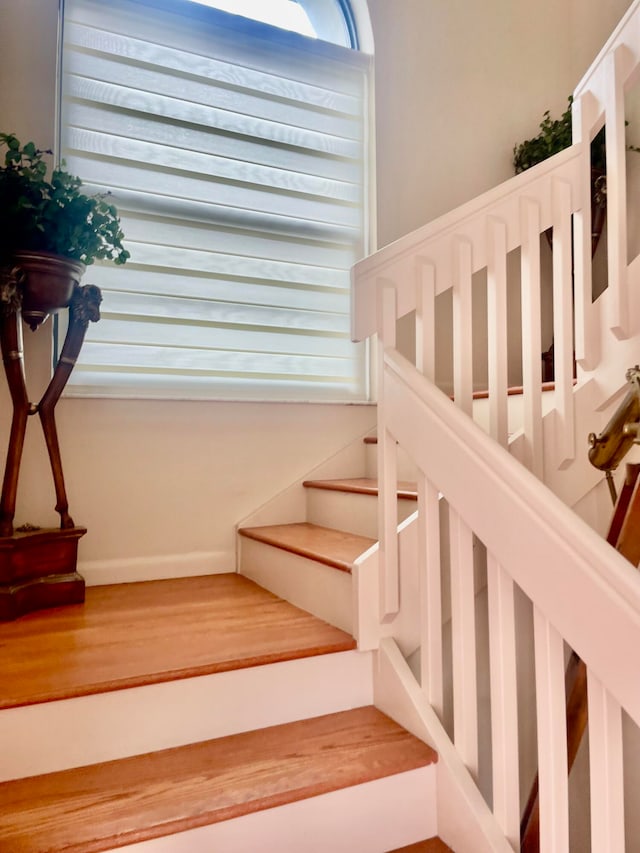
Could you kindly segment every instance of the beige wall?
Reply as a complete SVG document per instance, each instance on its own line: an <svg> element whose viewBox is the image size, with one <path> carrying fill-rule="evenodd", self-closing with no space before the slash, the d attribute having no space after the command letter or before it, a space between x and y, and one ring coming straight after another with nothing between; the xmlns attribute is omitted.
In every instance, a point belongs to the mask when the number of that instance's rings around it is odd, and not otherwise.
<svg viewBox="0 0 640 853"><path fill-rule="evenodd" d="M559 110L594 50L620 14L610 9L628 5L620 0L604 9L589 0L594 21L570 38L569 26L583 4L543 0L534 6L508 0L479 4L461 0L369 0L377 60L376 93L378 217L380 246L509 176L512 144L535 131L543 109ZM233 524L374 424L373 407L258 404L62 400L58 412L62 449L73 516L90 529L81 546L81 560L123 560L198 551L227 556L233 551ZM53 144L57 0L0 0L0 127L46 146ZM53 491L38 424L31 422L19 495L18 522L55 523ZM45 327L35 335L26 332L33 398L45 380L49 369L49 334ZM9 409L3 384L0 380L0 446L6 442Z"/></svg>

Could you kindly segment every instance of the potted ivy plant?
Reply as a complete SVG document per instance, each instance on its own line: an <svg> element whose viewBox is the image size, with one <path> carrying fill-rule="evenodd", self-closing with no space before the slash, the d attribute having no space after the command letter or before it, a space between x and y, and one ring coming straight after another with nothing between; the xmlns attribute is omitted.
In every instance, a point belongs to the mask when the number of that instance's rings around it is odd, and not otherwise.
<svg viewBox="0 0 640 853"><path fill-rule="evenodd" d="M130 255L122 243L124 237L117 212L105 193L89 195L83 191L81 180L65 170L64 163L49 170L46 158L53 152L39 148L31 141L23 145L14 133L0 133L0 269L21 283L22 295L22 317L35 330L48 315L68 305L75 285L79 282L87 266L98 260L110 260L118 264L124 264Z"/></svg>

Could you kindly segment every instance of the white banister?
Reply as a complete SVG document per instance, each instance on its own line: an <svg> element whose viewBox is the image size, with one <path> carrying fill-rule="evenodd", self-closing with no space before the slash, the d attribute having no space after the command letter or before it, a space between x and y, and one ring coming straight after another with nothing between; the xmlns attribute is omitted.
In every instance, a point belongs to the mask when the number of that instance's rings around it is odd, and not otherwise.
<svg viewBox="0 0 640 853"><path fill-rule="evenodd" d="M508 442L508 416L507 401L508 373L507 369L508 353L507 326L507 230L504 222L490 217L488 221L487 307L488 327L487 331L488 345L488 375L490 416L489 425L490 435L505 448Z"/></svg>
<svg viewBox="0 0 640 853"><path fill-rule="evenodd" d="M574 215L574 301L575 323L575 359L585 369L594 369L598 363L600 355L599 334L595 333L594 313L592 309L592 292L593 288L592 265L592 242L591 238L592 228L591 204L584 204ZM572 114L573 136L575 142L589 145L591 140L591 129L597 120L599 112L596 100L592 93L587 92L574 100ZM591 190L591 166L590 157L584 156L581 163L579 183L582 197L589 198Z"/></svg>
<svg viewBox="0 0 640 853"><path fill-rule="evenodd" d="M378 450L378 473L380 496L378 503L378 526L380 545L379 573L380 577L380 619L382 623L389 621L399 610L399 584L397 518L397 448L395 440L386 427L387 409L383 392L378 409L379 421ZM380 343L378 361L378 375L382 384L384 383L384 357L387 348L394 349L396 342L396 290L385 280L381 280L378 289L378 335Z"/></svg>
<svg viewBox="0 0 640 853"><path fill-rule="evenodd" d="M487 562L488 611L490 651L492 763L493 811L505 835L515 851L520 847L520 803L517 692L516 647L516 630L513 580L490 553Z"/></svg>
<svg viewBox="0 0 640 853"><path fill-rule="evenodd" d="M420 599L420 633L422 654L421 659L421 685L430 704L442 720L444 709L444 693L442 625L441 552L439 514L439 492L421 471L418 480L419 591Z"/></svg>
<svg viewBox="0 0 640 853"><path fill-rule="evenodd" d="M622 718L620 706L610 696L603 685L592 673L588 671L588 697L590 769L591 825L591 848L594 853L625 853L624 817L624 796Z"/></svg>
<svg viewBox="0 0 640 853"><path fill-rule="evenodd" d="M436 316L435 311L435 269L433 265L418 255L416 262L416 364L421 373L435 383L435 366L436 362L435 341Z"/></svg>
<svg viewBox="0 0 640 853"><path fill-rule="evenodd" d="M453 241L453 386L455 403L467 414L472 415L473 381L472 300L472 244L466 239L456 236Z"/></svg>
<svg viewBox="0 0 640 853"><path fill-rule="evenodd" d="M419 676L411 693L419 694L456 761L493 811L476 809L477 824L490 825L488 851L520 848L520 781L528 786L536 773L536 740L541 851L559 853L569 850L568 760L574 761L577 738L567 745L565 661L569 652L588 679L592 853L621 853L626 849L622 725L640 728L640 682L633 650L640 648L640 578L631 565L568 507L589 496L599 476L588 466L586 435L603 425L640 347L640 298L635 287L640 257L627 264L625 91L640 80L640 0L636 0L573 95L573 146L360 261L353 269L353 339L378 334L380 521L379 585L369 596L381 604L372 636L397 639L413 668L419 657ZM608 283L596 299L593 294L591 142L604 125L606 130ZM398 446L417 470L418 509L398 540L396 487ZM396 348L396 323L414 310L416 319L416 367ZM554 337L553 403L543 405L541 352ZM515 428L507 384L521 375L522 425ZM488 432L474 425L473 396L488 396ZM481 304L486 273L487 330L474 320L473 306ZM546 235L552 229L552 270L549 276ZM451 297L452 317L440 310L443 293ZM577 681L570 693L573 714L582 688ZM520 297L521 328L512 328ZM453 365L448 362L447 336L452 343ZM536 806L528 825L536 832Z"/></svg>
<svg viewBox="0 0 640 853"><path fill-rule="evenodd" d="M540 610L534 604L534 627L536 674L536 691L540 820L540 850L558 853L569 853L568 777L564 649L562 637Z"/></svg>
<svg viewBox="0 0 640 853"><path fill-rule="evenodd" d="M475 602L473 563L473 533L455 510L449 506L449 517L451 566L451 615L452 637L454 743L465 765L475 778L478 774L478 731Z"/></svg>
<svg viewBox="0 0 640 853"><path fill-rule="evenodd" d="M606 63L606 97L607 101L606 124L607 198L607 221L608 277L610 293L610 324L612 332L619 338L625 338L629 336L628 317L628 303L626 285L627 248L626 207L626 161L623 63L625 51L624 45L620 45L608 55Z"/></svg>
<svg viewBox="0 0 640 853"><path fill-rule="evenodd" d="M522 305L522 315L528 319L523 325L522 346L524 404L524 431L526 454L525 463L536 476L542 477L543 473L541 378L540 362L541 357L540 250L540 206L538 202L525 197L521 202L522 230L521 269Z"/></svg>
<svg viewBox="0 0 640 853"><path fill-rule="evenodd" d="M553 230L553 294L554 316L554 356L556 392L555 397L555 409L561 425L557 431L556 466L562 468L575 458L575 431L573 401L573 314L572 309L573 295L572 266L571 187L566 181L557 179L552 184Z"/></svg>

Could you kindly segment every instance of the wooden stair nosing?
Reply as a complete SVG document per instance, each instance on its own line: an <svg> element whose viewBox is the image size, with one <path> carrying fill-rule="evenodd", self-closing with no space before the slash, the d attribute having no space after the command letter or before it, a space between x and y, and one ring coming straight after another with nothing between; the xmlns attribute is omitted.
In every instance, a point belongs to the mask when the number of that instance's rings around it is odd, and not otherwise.
<svg viewBox="0 0 640 853"><path fill-rule="evenodd" d="M379 492L377 480L373 478L349 478L347 479L315 480L308 480L303 482L303 487L316 489L374 496L378 496ZM398 499L417 500L417 483L406 481L399 481L397 485L397 495Z"/></svg>
<svg viewBox="0 0 640 853"><path fill-rule="evenodd" d="M63 850L67 853L92 853L199 827L430 765L438 759L432 749L371 706L153 753L0 784L0 850Z"/></svg>
<svg viewBox="0 0 640 853"><path fill-rule="evenodd" d="M3 675L0 708L10 708L205 675L352 649L357 646L351 636L282 600L243 576L234 573L88 588L85 604L32 613L14 622L0 624L0 671Z"/></svg>
<svg viewBox="0 0 640 853"><path fill-rule="evenodd" d="M351 573L353 564L357 558L375 544L378 540L306 522L297 523L259 527L239 528L239 534L246 537L324 564L344 572Z"/></svg>
<svg viewBox="0 0 640 853"><path fill-rule="evenodd" d="M438 836L433 838L427 839L389 852L391 853L454 853Z"/></svg>

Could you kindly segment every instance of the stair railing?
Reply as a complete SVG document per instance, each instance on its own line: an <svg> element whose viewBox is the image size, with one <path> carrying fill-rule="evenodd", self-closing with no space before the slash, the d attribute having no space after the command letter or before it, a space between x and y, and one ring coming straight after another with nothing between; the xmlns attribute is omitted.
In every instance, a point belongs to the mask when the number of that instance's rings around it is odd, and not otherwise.
<svg viewBox="0 0 640 853"><path fill-rule="evenodd" d="M490 434L501 446L508 446L508 347L509 329L507 305L508 255L519 249L522 298L522 374L524 425L521 458L534 474L543 478L545 462L541 381L541 233L553 227L553 262L555 386L556 425L547 456L554 454L553 468L565 465L575 456L575 428L573 420L573 330L571 304L571 235L572 215L582 211L584 194L580 179L585 150L580 143L469 203L359 262L354 269L354 339L361 340L377 331L380 342L378 372L378 421L379 475L381 492L379 526L381 549L381 620L393 619L399 608L397 558L385 545L393 539L395 528L395 490L386 486L396 482L394 440L386 428L388 401L383 355L396 349L396 320L414 310L416 317L416 360L419 371L433 382L437 370L436 349L438 297L449 289L452 294L453 396L456 403L468 416L472 413L474 356L472 330L474 274L485 269L488 310L487 347Z"/></svg>
<svg viewBox="0 0 640 853"><path fill-rule="evenodd" d="M640 0L636 0L574 94L574 146L357 263L353 273L353 339L378 335L379 561L379 621L390 626L401 607L395 497L397 444L415 460L419 473L418 548L421 592L421 690L443 720L448 700L443 648L442 554L446 553L451 591L452 743L471 774L482 783L478 741L477 600L480 586L470 570L478 541L486 550L486 581L490 634L492 808L512 848L519 849L520 810L517 700L515 599L523 594L533 613L542 851L568 851L568 797L565 704L565 652L568 647L586 663L588 679L592 814L591 850L624 851L621 708L640 726L640 687L629 650L640 640L640 591L635 570L544 486L545 482L572 504L597 482L587 460L586 434L599 428L595 416L621 390L626 369L638 360L640 259L627 263L625 129L625 90L640 72ZM604 122L606 128L608 287L598 299L592 298L590 142ZM552 293L555 389L552 411L543 417L541 374L544 298L549 281ZM509 422L508 387L519 370L523 395L523 427L516 437ZM401 354L396 335L398 318L415 313L415 365ZM474 387L484 383L490 395L488 436L471 422ZM474 297L486 289L487 329L474 324ZM439 541L442 500L448 502L448 544ZM519 348L513 347L513 304L520 301ZM451 299L451 324L443 330L440 302ZM453 362L451 384L442 367L450 338ZM552 228L552 255L540 235ZM579 369L574 381L573 352ZM476 367L486 361L484 376Z"/></svg>
<svg viewBox="0 0 640 853"><path fill-rule="evenodd" d="M611 853L624 850L622 709L640 726L640 686L635 658L627 652L640 642L640 587L635 569L508 453L482 431L397 352L387 351L384 356L386 415L385 428L390 437L412 455L418 469L418 516L420 548L421 659L419 681L428 703L443 716L446 675L442 645L443 632L440 553L450 551L453 745L474 779L486 772L479 760L478 661L482 659L477 628L479 590L472 573L474 541L480 541L486 550L487 619L489 628L491 782L493 814L512 847L518 850L521 812L517 645L522 639L516 616L516 598L525 596L533 615L541 851L569 851L569 810L565 691L565 648L575 651L586 665L589 690L591 850ZM449 543L442 543L437 518L443 498L449 506ZM387 553L398 546L393 537L387 543Z"/></svg>

